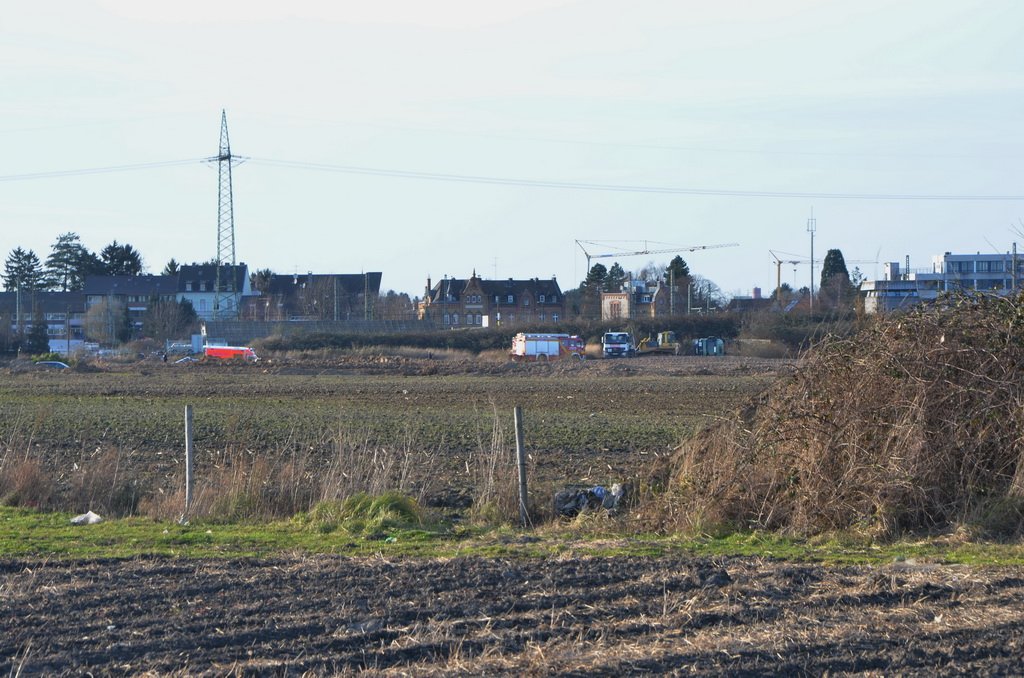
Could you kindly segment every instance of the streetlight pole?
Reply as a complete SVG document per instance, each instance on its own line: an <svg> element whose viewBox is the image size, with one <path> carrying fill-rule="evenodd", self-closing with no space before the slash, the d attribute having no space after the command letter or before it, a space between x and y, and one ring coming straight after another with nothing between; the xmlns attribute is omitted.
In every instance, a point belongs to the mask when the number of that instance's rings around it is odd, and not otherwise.
<svg viewBox="0 0 1024 678"><path fill-rule="evenodd" d="M808 220L807 225L807 230L810 234L811 257L810 268L811 275L810 294L810 310L813 314L815 281L814 280L814 236L816 229L816 220L813 216L813 208L812 206L811 216Z"/></svg>

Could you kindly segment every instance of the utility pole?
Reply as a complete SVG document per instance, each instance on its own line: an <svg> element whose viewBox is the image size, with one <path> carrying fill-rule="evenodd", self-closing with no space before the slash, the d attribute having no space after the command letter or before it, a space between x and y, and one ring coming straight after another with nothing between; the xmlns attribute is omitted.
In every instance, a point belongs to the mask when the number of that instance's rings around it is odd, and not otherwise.
<svg viewBox="0 0 1024 678"><path fill-rule="evenodd" d="M813 215L813 206L811 212L811 216L808 220L807 225L807 230L810 234L811 256L811 262L810 269L811 273L810 298L810 312L813 313L815 285L814 276L814 236L816 229L816 221Z"/></svg>
<svg viewBox="0 0 1024 678"><path fill-rule="evenodd" d="M1012 265L1012 288L1015 292L1018 286L1017 273L1017 244L1015 241L1013 244L1013 253L1011 265Z"/></svg>
<svg viewBox="0 0 1024 678"><path fill-rule="evenodd" d="M674 316L674 298L675 294L674 275L674 269L670 267L670 316Z"/></svg>

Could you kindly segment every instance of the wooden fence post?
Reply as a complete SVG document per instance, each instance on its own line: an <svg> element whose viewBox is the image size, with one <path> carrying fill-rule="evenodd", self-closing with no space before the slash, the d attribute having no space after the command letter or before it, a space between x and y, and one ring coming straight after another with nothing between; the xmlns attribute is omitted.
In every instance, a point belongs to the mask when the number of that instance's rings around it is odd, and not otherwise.
<svg viewBox="0 0 1024 678"><path fill-rule="evenodd" d="M184 511L182 517L182 522L186 521L190 511L193 498L194 475L193 472L194 450L193 445L193 410L192 405L185 405L185 437L186 441L185 456L185 502Z"/></svg>
<svg viewBox="0 0 1024 678"><path fill-rule="evenodd" d="M514 408L514 419L516 448L518 467L519 491L519 505L521 521L523 527L527 527L529 523L528 506L528 498L523 428L523 416L521 406L517 405Z"/></svg>

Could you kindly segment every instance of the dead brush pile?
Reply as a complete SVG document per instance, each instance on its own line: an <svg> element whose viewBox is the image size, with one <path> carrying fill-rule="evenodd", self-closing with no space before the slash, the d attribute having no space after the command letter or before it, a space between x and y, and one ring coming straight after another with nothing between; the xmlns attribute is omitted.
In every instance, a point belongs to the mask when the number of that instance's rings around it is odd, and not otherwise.
<svg viewBox="0 0 1024 678"><path fill-rule="evenodd" d="M765 529L805 535L835 531L858 530L885 537L963 527L985 537L1020 537L1024 520L1024 294L1010 299L986 295L952 298L936 306L885 319L847 339L828 339L809 351L799 369L747 407L685 442L661 470L660 480L667 488L654 513L663 527L693 531L713 529Z"/></svg>

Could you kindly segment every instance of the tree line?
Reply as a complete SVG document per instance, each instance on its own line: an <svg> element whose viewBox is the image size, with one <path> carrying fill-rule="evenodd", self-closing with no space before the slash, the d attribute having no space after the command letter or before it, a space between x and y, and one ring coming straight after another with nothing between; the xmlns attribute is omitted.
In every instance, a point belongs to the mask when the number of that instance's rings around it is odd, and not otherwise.
<svg viewBox="0 0 1024 678"><path fill-rule="evenodd" d="M86 276L140 275L145 268L141 254L130 244L114 241L96 253L85 247L76 233L68 232L58 237L45 261L41 261L34 251L26 250L19 246L12 250L5 261L2 277L4 288L8 291L55 291L66 292L83 290Z"/></svg>

